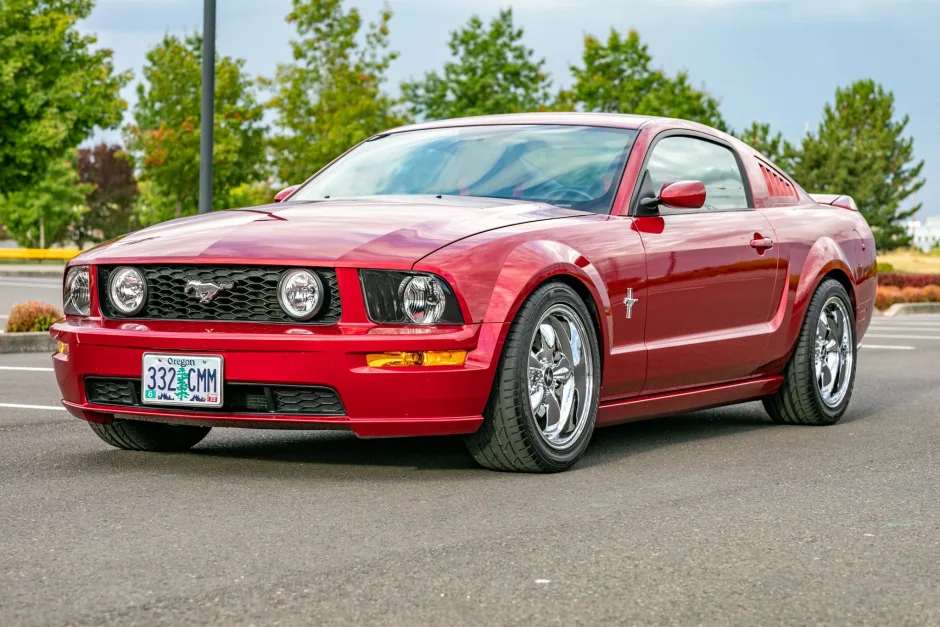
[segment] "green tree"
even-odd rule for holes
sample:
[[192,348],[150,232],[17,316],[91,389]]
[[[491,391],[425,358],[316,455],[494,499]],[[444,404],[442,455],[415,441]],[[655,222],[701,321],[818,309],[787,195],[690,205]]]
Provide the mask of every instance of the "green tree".
[[512,9],[505,9],[486,26],[479,17],[473,16],[464,27],[451,33],[449,44],[452,60],[445,63],[442,74],[427,72],[423,79],[402,83],[402,91],[413,115],[423,119],[440,119],[479,115],[534,111],[552,108],[551,79],[545,68],[545,59],[536,59],[534,51],[523,44],[523,29],[514,26]]
[[575,80],[573,86],[559,95],[559,101],[591,112],[611,112],[661,116],[686,119],[703,123],[722,130],[727,129],[719,110],[719,101],[705,91],[691,86],[687,72],[682,71],[673,76],[653,67],[653,60],[647,45],[642,42],[637,31],[631,30],[625,37],[612,27],[605,44],[591,34],[585,36],[581,67],[573,64],[570,68]]
[[121,145],[109,145],[102,142],[91,148],[83,148],[78,151],[77,170],[81,182],[89,184],[91,188],[85,199],[88,210],[73,227],[71,240],[81,249],[89,241],[98,242],[116,237],[129,231],[131,214],[138,194],[138,189],[133,163]]
[[[136,158],[141,180],[151,182],[149,211],[137,218],[141,224],[194,214],[198,209],[201,103],[201,71],[202,39],[197,34],[182,38],[169,35],[147,53],[143,74],[146,81],[138,86],[138,101],[133,110],[135,121],[124,130],[129,152]],[[239,184],[264,179],[267,167],[262,105],[258,102],[253,79],[243,70],[244,60],[220,56],[216,61],[216,87],[215,91],[213,209],[229,208],[230,191]]]
[[741,140],[768,158],[785,171],[789,173],[793,165],[792,161],[796,156],[796,148],[786,140],[780,132],[772,134],[770,124],[754,121],[749,127],[735,135]]
[[805,188],[813,192],[851,195],[873,230],[878,248],[885,250],[907,245],[910,240],[903,223],[920,209],[920,203],[902,211],[901,203],[922,188],[925,182],[921,175],[925,162],[915,162],[913,138],[904,136],[909,120],[908,115],[896,120],[893,93],[871,80],[860,80],[844,88],[836,89],[835,103],[825,105],[823,119],[816,132],[806,134],[791,174]]
[[77,21],[88,16],[93,6],[93,0],[2,0],[0,4],[0,193],[13,193],[30,185],[68,150],[83,141],[95,127],[110,128],[119,124],[126,104],[119,96],[120,90],[131,78],[130,72],[116,73],[112,61],[112,51],[103,49],[92,50],[97,37],[79,33],[75,26]]
[[67,242],[71,237],[71,230],[87,210],[84,196],[92,191],[92,185],[82,183],[75,168],[75,150],[70,150],[64,156],[51,162],[45,170],[45,176],[29,188],[0,197],[0,221],[19,245],[31,248],[44,248],[53,243]]
[[278,179],[286,184],[300,183],[353,145],[385,129],[402,124],[406,119],[395,110],[395,102],[383,90],[387,70],[398,54],[388,50],[389,24],[393,13],[385,6],[377,22],[364,29],[361,16],[357,9],[344,10],[343,0],[293,0],[293,8],[286,20],[296,26],[299,38],[291,42],[294,63],[279,65],[275,78],[268,83],[275,93],[268,105],[276,112],[278,131],[271,140],[272,155]]

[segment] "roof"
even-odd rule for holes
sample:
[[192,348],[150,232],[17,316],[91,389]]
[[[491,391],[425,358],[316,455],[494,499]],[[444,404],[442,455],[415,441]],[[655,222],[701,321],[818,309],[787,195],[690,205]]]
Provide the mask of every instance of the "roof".
[[635,130],[652,121],[661,121],[667,119],[650,116],[644,116],[610,113],[570,112],[540,112],[538,113],[525,113],[478,116],[450,119],[421,123],[390,129],[388,132],[461,126],[470,126],[512,124],[554,124],[596,126],[621,128]]

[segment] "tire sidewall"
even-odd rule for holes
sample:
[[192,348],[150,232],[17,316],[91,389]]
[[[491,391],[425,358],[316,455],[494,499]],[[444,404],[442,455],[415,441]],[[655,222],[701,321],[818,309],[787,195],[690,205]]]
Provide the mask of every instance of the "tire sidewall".
[[523,311],[523,315],[517,319],[515,332],[521,333],[526,352],[508,369],[504,368],[504,375],[512,378],[513,385],[518,386],[514,397],[528,400],[528,353],[538,324],[545,312],[554,305],[565,304],[577,314],[587,334],[587,340],[590,344],[592,365],[594,374],[591,388],[590,411],[586,419],[587,423],[577,441],[570,447],[562,451],[550,447],[542,438],[538,424],[528,402],[521,402],[521,417],[524,422],[526,432],[533,448],[545,465],[553,469],[562,470],[568,468],[583,455],[592,438],[598,410],[601,374],[599,344],[592,316],[578,294],[571,288],[560,283],[551,283],[537,290]]

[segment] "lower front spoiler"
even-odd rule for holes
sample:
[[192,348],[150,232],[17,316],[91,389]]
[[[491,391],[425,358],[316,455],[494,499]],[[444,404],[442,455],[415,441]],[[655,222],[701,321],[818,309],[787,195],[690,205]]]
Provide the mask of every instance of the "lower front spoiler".
[[208,414],[199,412],[173,411],[122,407],[75,403],[62,401],[66,409],[75,417],[90,422],[107,424],[117,420],[135,420],[170,424],[215,427],[227,427],[263,429],[314,430],[347,430],[363,438],[452,435],[470,434],[477,431],[483,420],[482,416],[474,416],[406,419],[398,418],[390,419],[372,418],[364,419],[330,416],[326,417],[265,414]]

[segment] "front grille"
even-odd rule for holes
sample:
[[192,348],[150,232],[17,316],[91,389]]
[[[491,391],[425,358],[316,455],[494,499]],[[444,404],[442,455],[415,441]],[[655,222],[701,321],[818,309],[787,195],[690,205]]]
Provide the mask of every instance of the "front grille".
[[[200,320],[332,325],[340,320],[341,308],[336,272],[331,269],[310,269],[319,275],[324,287],[324,303],[315,317],[307,322],[300,323],[291,318],[281,309],[277,297],[277,287],[281,276],[289,267],[251,266],[146,265],[136,267],[144,274],[148,288],[147,300],[141,312],[132,318],[139,319],[170,320]],[[233,287],[219,291],[211,301],[202,304],[195,296],[184,293],[190,278],[218,284],[231,283]],[[113,307],[107,294],[109,279],[116,266],[98,266],[98,295],[103,314],[110,318],[123,318]]]
[[[318,416],[345,416],[345,409],[336,391],[326,386],[291,386],[233,383],[225,383],[223,387],[223,406],[219,408],[194,408],[190,406],[177,406],[180,410],[237,414],[261,414],[265,413]],[[141,382],[136,379],[95,377],[85,377],[86,397],[89,403],[112,406],[174,409],[174,406],[143,405],[140,401]]]

